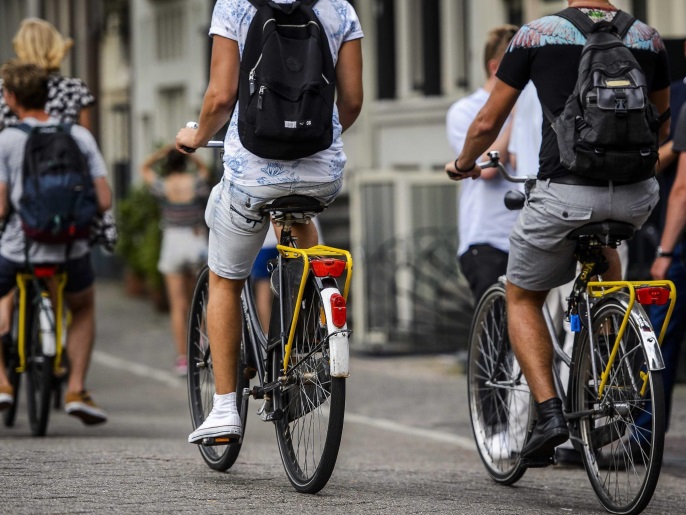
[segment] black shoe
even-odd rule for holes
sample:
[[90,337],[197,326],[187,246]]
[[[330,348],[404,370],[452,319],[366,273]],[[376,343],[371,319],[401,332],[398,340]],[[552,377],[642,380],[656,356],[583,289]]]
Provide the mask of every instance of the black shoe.
[[536,403],[538,414],[538,418],[531,435],[521,453],[521,457],[525,459],[532,459],[547,458],[553,456],[555,448],[569,439],[569,431],[562,410],[562,401],[558,398],[553,398],[541,403]]

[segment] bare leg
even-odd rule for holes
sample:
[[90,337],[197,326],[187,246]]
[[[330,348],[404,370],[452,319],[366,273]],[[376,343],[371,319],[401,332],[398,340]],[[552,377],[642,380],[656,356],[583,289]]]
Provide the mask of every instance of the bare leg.
[[92,286],[82,292],[74,293],[65,293],[65,298],[72,314],[72,320],[67,337],[67,353],[69,358],[70,370],[67,391],[75,393],[85,390],[85,381],[91,357],[93,347],[95,330],[94,288]]
[[5,334],[10,332],[11,328],[11,323],[13,311],[15,289],[12,289],[12,291],[0,299],[0,335]]
[[268,330],[271,314],[273,297],[269,279],[261,279],[253,283],[257,312],[262,330],[266,333]]
[[540,403],[556,396],[552,372],[552,365],[553,351],[552,346],[542,310],[548,291],[535,292],[523,289],[508,282],[506,290],[507,298],[508,326],[511,343],[516,356],[535,400]]
[[235,280],[223,278],[210,271],[209,284],[209,298],[207,314],[209,335],[215,380],[216,393],[220,395],[235,392],[237,381],[236,375],[238,363],[242,325],[240,295],[245,280]]
[[165,274],[165,280],[170,306],[170,314],[172,331],[175,343],[176,356],[179,357],[185,356],[186,350],[187,317],[190,303],[187,294],[187,289],[184,275],[180,274]]
[[[308,248],[317,245],[318,241],[318,233],[315,225],[311,221],[307,224],[294,224],[292,227],[292,234],[297,240],[297,246],[300,248]],[[280,241],[282,227],[275,226],[277,241]]]

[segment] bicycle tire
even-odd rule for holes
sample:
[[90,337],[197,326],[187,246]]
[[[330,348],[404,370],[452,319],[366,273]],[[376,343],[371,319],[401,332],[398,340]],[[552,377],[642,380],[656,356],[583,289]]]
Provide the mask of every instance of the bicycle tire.
[[531,414],[531,396],[512,351],[507,331],[507,318],[505,288],[501,283],[496,283],[484,293],[474,313],[469,337],[468,376],[468,395],[471,426],[478,453],[488,473],[496,482],[506,485],[514,484],[521,478],[526,470],[522,463],[519,453],[525,442]]
[[[600,403],[593,385],[591,354],[587,328],[581,332],[577,348],[574,393],[575,411],[595,410],[597,414],[577,420],[577,429],[584,444],[581,450],[585,469],[600,502],[608,512],[625,515],[641,513],[650,502],[659,478],[664,447],[664,436],[666,419],[662,371],[651,371],[647,366],[648,361],[644,341],[648,330],[654,338],[647,314],[639,304],[635,304],[632,311]],[[628,307],[628,294],[615,294],[600,300],[592,310],[592,327],[596,349],[594,357],[599,376],[607,363],[616,333]],[[645,408],[650,403],[652,416],[649,430],[640,428],[636,423],[636,416],[647,412]],[[641,374],[646,374],[648,390],[641,396]]]
[[19,394],[21,382],[21,375],[16,370],[19,365],[18,351],[16,347],[15,339],[13,337],[12,348],[6,350],[5,355],[5,362],[6,374],[9,382],[13,389],[13,404],[3,411],[3,422],[6,427],[13,427],[15,422],[18,405]]
[[[279,451],[288,479],[297,491],[305,493],[316,493],[325,486],[333,473],[341,441],[345,407],[345,379],[331,377],[329,367],[328,335],[320,291],[314,279],[309,276],[304,292],[286,376],[286,384],[275,391],[274,407],[283,414],[275,423]],[[283,356],[281,346],[274,349],[277,354],[273,360],[273,377],[283,377]]]
[[27,337],[26,360],[26,370],[25,374],[26,380],[27,402],[31,432],[33,436],[44,436],[47,430],[50,411],[54,377],[54,356],[45,355],[43,351],[42,335],[38,307],[29,303],[27,311],[26,326],[28,330],[24,333]]
[[[190,411],[193,430],[201,425],[212,408],[215,389],[214,378],[207,326],[207,306],[209,286],[209,268],[205,267],[199,274],[192,300],[189,321],[189,329],[187,341],[187,360],[188,366],[187,381]],[[232,467],[241,451],[242,441],[236,443],[212,446],[198,445],[202,458],[212,470],[225,471]],[[244,437],[246,428],[247,414],[247,402],[242,402],[242,391],[249,386],[249,379],[245,373],[245,336],[241,342],[241,347],[237,385],[237,408],[240,415]]]

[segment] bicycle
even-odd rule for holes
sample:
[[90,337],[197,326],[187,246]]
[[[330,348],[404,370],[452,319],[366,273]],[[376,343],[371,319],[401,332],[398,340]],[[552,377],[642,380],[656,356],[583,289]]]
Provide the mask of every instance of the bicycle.
[[[64,340],[66,333],[66,312],[63,298],[63,291],[67,281],[67,274],[60,269],[59,265],[45,265],[41,266],[28,264],[25,271],[16,274],[18,293],[15,297],[11,335],[12,345],[5,349],[5,363],[7,374],[14,391],[14,402],[3,414],[5,426],[12,427],[15,421],[20,388],[20,378],[23,373],[26,378],[27,402],[31,432],[33,436],[44,436],[47,430],[53,389],[59,397],[60,382],[65,373],[63,368]],[[54,310],[51,298],[51,284],[53,288],[56,307]]]
[[[571,356],[564,351],[555,333],[549,312],[545,308],[544,313],[554,349],[555,361],[553,372],[557,394],[562,400],[573,446],[581,455],[585,471],[600,502],[608,512],[622,514],[639,514],[650,502],[659,477],[664,446],[665,410],[661,371],[664,367],[659,347],[674,307],[675,287],[670,281],[590,281],[592,277],[603,272],[606,261],[602,253],[603,246],[615,247],[633,235],[634,227],[622,222],[587,223],[567,236],[577,241],[576,255],[581,265],[581,270],[574,283],[566,314],[574,332],[574,344]],[[468,384],[471,425],[480,457],[487,471],[496,482],[511,485],[518,481],[528,468],[548,466],[556,460],[527,461],[519,455],[532,431],[536,415],[528,387],[511,348],[507,331],[507,311],[504,282],[503,278],[484,294],[475,311],[469,338]],[[657,339],[642,305],[670,303],[667,318]],[[511,177],[500,162],[498,152],[490,152],[491,161],[478,165],[482,167],[497,167],[506,179],[512,182],[525,182],[532,179]],[[519,192],[508,192],[505,203],[512,209],[524,207],[525,195]],[[651,428],[647,431],[636,424],[636,418],[643,413],[652,413]],[[560,376],[559,365],[570,368],[566,391]]]
[[[250,278],[246,282],[242,295],[242,332],[237,387],[238,408],[245,436],[249,397],[264,401],[258,412],[263,421],[274,423],[280,454],[288,479],[298,492],[316,493],[326,485],[334,469],[340,445],[345,409],[345,380],[349,375],[349,355],[346,305],[352,274],[352,257],[348,251],[320,245],[307,249],[298,249],[290,228],[296,223],[306,223],[326,207],[314,198],[293,195],[276,199],[263,209],[282,230],[276,263],[272,263],[271,284],[275,294],[268,334],[264,335],[259,322]],[[212,360],[206,322],[209,268],[205,268],[199,275],[191,305],[188,339],[188,388],[191,419],[195,430],[211,411],[214,391]],[[205,463],[214,470],[225,471],[236,462],[243,440],[234,441],[220,438],[207,438],[198,446]],[[209,142],[209,147],[223,147],[223,142]],[[341,295],[337,282],[344,279],[344,289]],[[250,379],[256,379],[257,384],[250,388]]]

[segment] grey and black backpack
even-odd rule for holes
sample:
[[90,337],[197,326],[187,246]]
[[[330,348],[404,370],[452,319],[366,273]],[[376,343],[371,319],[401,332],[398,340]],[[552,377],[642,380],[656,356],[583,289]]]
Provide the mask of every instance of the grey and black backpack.
[[587,38],[581,53],[578,76],[574,91],[567,101],[563,111],[556,119],[546,107],[544,111],[556,134],[562,165],[575,174],[598,179],[622,182],[637,182],[653,176],[658,156],[658,135],[660,126],[669,116],[669,110],[660,117],[656,107],[649,101],[645,75],[633,54],[622,40],[636,19],[623,11],[617,12],[612,22],[593,22],[577,9],[569,8],[556,14],[572,22]]
[[240,63],[238,129],[241,142],[247,150],[265,159],[293,160],[309,156],[330,147],[333,140],[333,115],[335,91],[335,70],[327,36],[312,7],[318,0],[297,0],[291,3],[282,4],[265,0],[249,0],[257,9],[249,28]]

